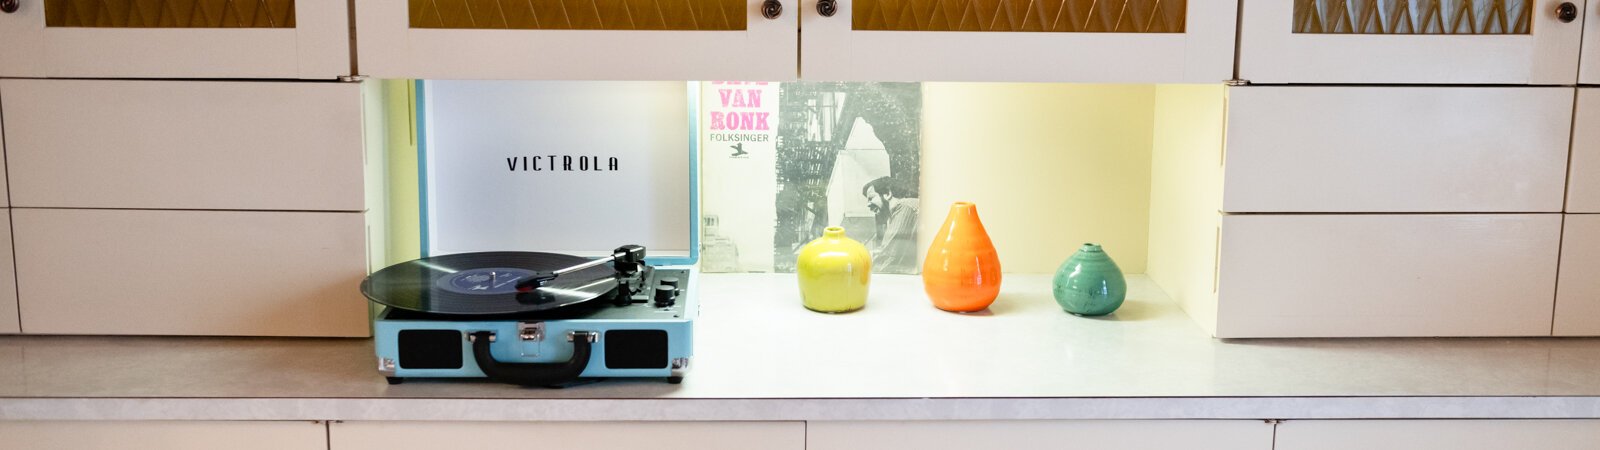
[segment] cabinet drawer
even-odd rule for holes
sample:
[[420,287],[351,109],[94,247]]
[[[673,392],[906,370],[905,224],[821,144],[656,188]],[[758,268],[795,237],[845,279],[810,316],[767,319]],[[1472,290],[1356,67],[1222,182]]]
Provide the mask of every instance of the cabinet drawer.
[[895,449],[944,450],[989,449],[1042,450],[1089,450],[1108,449],[1131,450],[1155,449],[1218,450],[1270,450],[1272,446],[1272,425],[1259,421],[1003,421],[921,422],[811,422],[807,424],[807,450],[862,450]]
[[365,273],[364,219],[362,213],[16,209],[12,210],[22,327],[29,334],[247,335],[274,336],[368,336],[367,305],[357,289]]
[[12,203],[17,206],[123,208],[316,210],[363,210],[362,101],[358,83],[59,80],[15,80],[0,80],[0,102],[5,113],[6,155],[10,166]]
[[656,450],[802,450],[806,449],[806,425],[800,422],[645,422],[623,423],[572,422],[520,423],[472,422],[344,422],[330,425],[329,436],[330,448],[344,450],[373,450],[463,448],[519,448],[536,441],[538,447],[595,450],[651,449]]
[[0,448],[11,450],[104,449],[133,450],[206,450],[223,448],[239,450],[327,450],[324,425],[308,421],[296,422],[248,422],[244,421],[212,422],[142,421],[112,422],[53,421],[0,421]]
[[1230,212],[1561,212],[1573,103],[1572,88],[1322,87],[1243,87],[1229,89],[1223,209]]
[[15,13],[0,14],[0,42],[6,42],[6,51],[0,53],[0,77],[114,78],[271,78],[330,79],[351,74],[349,11],[345,0],[267,0],[222,2],[206,0],[21,0]]
[[1222,220],[1218,288],[1218,337],[1530,336],[1550,335],[1562,216],[1558,214],[1529,215],[1226,215]]
[[[1566,210],[1569,212],[1600,213],[1600,88],[1580,88],[1578,92],[1578,98],[1574,125],[1570,172]],[[1600,29],[1600,21],[1595,26]]]
[[[0,334],[19,333],[20,329],[14,267],[14,260],[12,256],[12,243],[10,239],[0,239]],[[9,210],[0,210],[0,236],[9,237],[11,233]]]
[[[1239,77],[1257,83],[1490,84],[1571,84],[1576,78],[1584,20],[1562,23],[1555,10],[1564,0],[1458,1],[1282,0],[1243,2],[1239,42]],[[1584,3],[1576,2],[1581,15]],[[1402,7],[1410,14],[1399,14]]]
[[1600,336],[1600,214],[1572,214],[1566,216],[1564,225],[1558,289],[1554,318],[1554,334],[1558,336]]
[[1513,449],[1569,450],[1600,448],[1600,421],[1590,420],[1342,420],[1338,421],[1287,421],[1278,425],[1276,450],[1330,450],[1341,449],[1391,450],[1490,450]]

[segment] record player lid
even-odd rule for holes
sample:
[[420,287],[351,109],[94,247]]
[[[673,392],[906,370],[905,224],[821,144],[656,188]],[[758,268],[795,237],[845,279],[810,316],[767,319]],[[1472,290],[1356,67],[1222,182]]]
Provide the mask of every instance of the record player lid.
[[693,264],[698,258],[699,236],[697,132],[698,82],[608,82],[431,80],[417,82],[417,118],[420,184],[423,188],[422,227],[424,255],[495,251],[540,251],[594,257],[608,255],[620,242],[647,246],[651,264]]

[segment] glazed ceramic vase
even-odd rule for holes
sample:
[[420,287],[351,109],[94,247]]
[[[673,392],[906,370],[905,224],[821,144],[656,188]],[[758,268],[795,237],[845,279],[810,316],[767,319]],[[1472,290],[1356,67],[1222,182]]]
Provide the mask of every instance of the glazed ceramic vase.
[[840,313],[858,310],[865,306],[871,271],[871,255],[863,244],[847,237],[842,227],[827,227],[822,236],[808,243],[800,249],[797,264],[797,271],[803,306],[814,311],[829,313]]
[[974,203],[958,202],[952,205],[946,220],[935,235],[924,262],[922,275],[926,291],[934,306],[942,310],[956,312],[974,312],[986,309],[998,297],[1001,281],[1001,268],[997,253],[979,218]]
[[1126,297],[1127,287],[1123,273],[1113,260],[1106,254],[1099,244],[1086,243],[1059,267],[1053,279],[1053,294],[1058,304],[1068,313],[1083,316],[1099,316],[1112,313],[1122,305]]

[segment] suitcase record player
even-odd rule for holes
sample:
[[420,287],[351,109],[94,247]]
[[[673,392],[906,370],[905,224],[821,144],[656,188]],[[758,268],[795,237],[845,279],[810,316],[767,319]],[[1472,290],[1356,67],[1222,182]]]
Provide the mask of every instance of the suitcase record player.
[[391,266],[369,276],[361,290],[371,300],[384,306],[374,330],[380,372],[394,385],[409,377],[485,377],[502,382],[532,386],[558,386],[583,377],[663,377],[674,384],[681,381],[692,353],[692,320],[697,310],[694,292],[698,273],[690,266],[651,266],[644,262],[645,249],[639,245],[620,246],[610,257],[591,259],[559,254],[528,252],[478,252],[430,257]]
[[366,297],[381,307],[373,321],[377,368],[393,384],[412,378],[482,378],[528,386],[562,386],[580,378],[659,377],[677,384],[690,366],[696,305],[699,235],[696,83],[666,82],[618,84],[452,80],[416,81],[419,175],[422,258],[390,266],[371,274],[360,286]]

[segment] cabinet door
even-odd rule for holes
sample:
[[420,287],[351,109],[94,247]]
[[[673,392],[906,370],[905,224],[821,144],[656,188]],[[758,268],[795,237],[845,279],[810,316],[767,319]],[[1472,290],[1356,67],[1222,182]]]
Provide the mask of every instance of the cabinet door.
[[29,334],[317,336],[368,336],[367,303],[357,289],[366,272],[363,213],[129,210],[13,209],[13,222],[22,328]]
[[0,448],[12,450],[101,449],[134,450],[202,450],[226,448],[232,450],[326,450],[326,425],[309,421],[293,422],[265,422],[255,421],[219,422],[133,421],[119,422],[42,421],[0,421]]
[[1352,449],[1375,450],[1487,450],[1520,449],[1563,450],[1593,449],[1600,446],[1600,421],[1592,420],[1340,420],[1336,421],[1285,421],[1277,426],[1275,450],[1335,450]]
[[0,76],[18,77],[193,78],[276,78],[331,79],[351,72],[348,8],[345,0],[270,0],[246,1],[181,0],[18,0],[16,12],[0,15],[0,42],[6,42],[6,50],[0,53]]
[[1579,84],[1600,84],[1600,0],[1587,0],[1587,7],[1584,20],[1585,26],[1582,49],[1581,66],[1579,78]]
[[122,80],[40,80],[0,79],[0,103],[5,115],[7,155],[13,175],[10,180],[15,205],[29,207],[209,209],[234,210],[312,210],[363,211],[362,102],[359,84],[323,82],[242,82]]
[[805,424],[798,422],[644,422],[622,423],[574,422],[518,423],[479,422],[343,422],[330,425],[329,436],[330,448],[340,450],[393,450],[459,448],[521,448],[531,446],[545,448],[597,450],[624,450],[641,449],[664,450],[806,450]]
[[798,0],[804,36],[801,79],[814,80],[1148,82],[1216,83],[1231,78],[1238,0],[1045,0],[943,1],[837,0],[836,13],[829,17],[819,13],[819,0]]
[[1555,308],[1553,334],[1559,336],[1600,336],[1600,214],[1570,214],[1565,217],[1557,298]]
[[941,422],[808,422],[807,427],[807,450],[865,450],[888,449],[950,450],[987,449],[1041,450],[1148,450],[1167,449],[1204,450],[1268,450],[1272,448],[1272,425],[1257,421],[1136,421],[1085,420],[1079,421],[985,421]]
[[1576,111],[1573,123],[1570,170],[1566,212],[1585,213],[1600,213],[1600,88],[1579,88],[1578,93]]
[[1448,87],[1250,86],[1229,89],[1224,206],[1226,212],[1561,212],[1572,124],[1573,88],[1560,87]]
[[[19,333],[21,329],[18,313],[12,243],[10,239],[0,239],[0,334]],[[10,209],[0,209],[0,236],[7,237],[11,236],[10,217]]]
[[580,0],[572,1],[472,0],[354,0],[361,74],[386,78],[469,79],[718,80],[784,81],[796,78],[798,45],[796,0],[781,1],[782,13],[770,19],[763,16],[763,0],[706,0],[669,2]]
[[[1283,0],[1245,2],[1241,19],[1239,77],[1257,83],[1403,83],[1436,84],[1570,84],[1575,81],[1583,24],[1581,20],[1563,22],[1556,9],[1567,0],[1460,0],[1438,1],[1389,0]],[[1575,2],[1580,18],[1584,2]]]
[[1218,337],[1549,336],[1555,295],[1562,214],[1306,215],[1224,215],[1222,222],[1218,275]]

